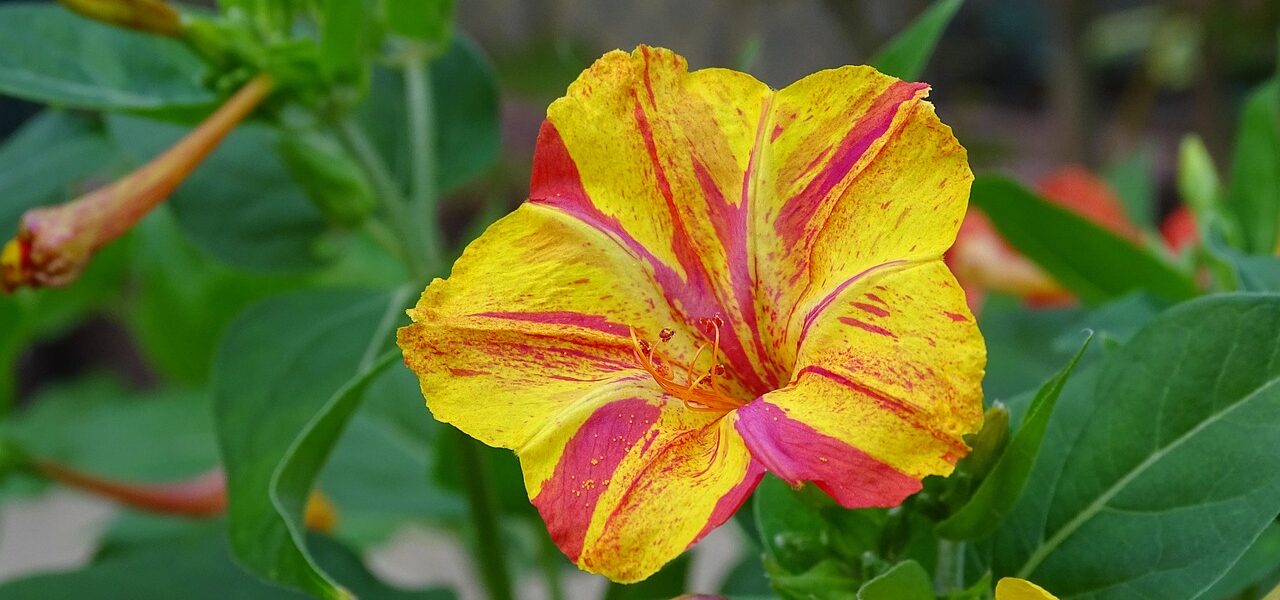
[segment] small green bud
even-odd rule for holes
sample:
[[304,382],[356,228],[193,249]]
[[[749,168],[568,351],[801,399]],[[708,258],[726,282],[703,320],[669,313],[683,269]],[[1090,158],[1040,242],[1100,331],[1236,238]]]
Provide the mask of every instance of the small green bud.
[[358,226],[376,207],[376,197],[364,172],[347,152],[344,147],[331,137],[313,129],[286,132],[281,138],[278,149],[281,157],[291,175],[321,212],[334,222],[347,226]]

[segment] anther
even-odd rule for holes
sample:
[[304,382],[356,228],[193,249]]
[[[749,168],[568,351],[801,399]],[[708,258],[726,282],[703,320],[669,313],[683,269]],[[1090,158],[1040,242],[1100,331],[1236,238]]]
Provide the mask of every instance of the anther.
[[668,342],[675,334],[675,330],[668,328],[663,328],[659,333],[659,338],[664,342]]

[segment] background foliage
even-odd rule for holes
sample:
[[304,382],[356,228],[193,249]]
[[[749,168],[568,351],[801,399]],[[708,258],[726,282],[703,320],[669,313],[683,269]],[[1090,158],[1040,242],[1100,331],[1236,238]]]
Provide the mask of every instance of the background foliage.
[[[0,230],[13,232],[24,210],[69,199],[127,173],[166,148],[257,72],[270,73],[280,85],[270,100],[226,139],[165,204],[97,256],[73,286],[0,296],[0,498],[10,503],[49,491],[46,461],[129,484],[170,483],[225,470],[227,511],[194,519],[120,509],[83,565],[0,582],[0,597],[227,597],[449,598],[461,595],[577,597],[586,590],[612,600],[670,597],[693,590],[735,598],[988,599],[997,578],[1023,576],[1066,598],[1259,598],[1280,580],[1280,258],[1280,97],[1275,76],[1276,3],[981,2],[806,3],[840,43],[836,64],[794,64],[794,43],[769,37],[769,20],[788,21],[797,2],[723,2],[723,20],[689,18],[713,48],[697,66],[731,66],[757,73],[777,88],[806,71],[864,61],[898,77],[931,81],[939,111],[968,148],[978,175],[971,197],[1009,246],[1056,280],[1073,299],[1049,306],[992,288],[985,290],[979,320],[988,344],[987,425],[952,478],[927,480],[925,490],[896,509],[847,511],[813,488],[794,489],[769,476],[727,529],[736,564],[717,581],[695,585],[698,563],[688,554],[640,585],[611,587],[577,573],[548,541],[509,453],[482,447],[428,417],[412,375],[399,366],[391,335],[426,280],[444,274],[459,250],[525,194],[532,139],[545,106],[604,48],[674,41],[583,33],[561,2],[533,2],[514,10],[533,32],[514,44],[491,2],[460,7],[462,28],[447,1],[225,0],[214,6],[184,6],[185,40],[94,23],[54,4],[0,3],[0,117],[14,126],[0,145]],[[405,589],[370,571],[369,555],[409,527],[427,528],[467,546],[475,560],[462,589]],[[1077,162],[1104,176],[1137,233],[1129,236],[1072,210],[1028,185],[1048,170]],[[1189,212],[1195,240],[1186,249],[1170,248],[1157,226],[1180,209]],[[307,528],[313,489],[336,508],[336,524]]]

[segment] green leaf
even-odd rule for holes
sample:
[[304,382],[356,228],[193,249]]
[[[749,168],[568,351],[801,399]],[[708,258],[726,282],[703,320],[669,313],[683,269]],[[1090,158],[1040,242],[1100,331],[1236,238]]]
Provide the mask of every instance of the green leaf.
[[83,116],[63,111],[49,110],[38,114],[9,136],[0,147],[0,234],[7,237],[16,232],[22,213],[31,208],[48,203],[68,200],[76,195],[76,188],[85,178],[109,172],[120,166],[114,147],[107,141],[100,127]]
[[200,108],[211,105],[217,98],[201,84],[207,72],[204,64],[181,41],[112,27],[84,19],[54,4],[32,4],[14,3],[0,6],[0,92],[32,101],[66,107],[102,110],[150,111]]
[[[430,64],[430,72],[435,120],[436,189],[442,194],[450,193],[488,170],[498,160],[500,147],[497,80],[492,66],[474,41],[463,35],[455,35],[447,52]],[[406,122],[405,94],[401,74],[385,68],[374,68],[369,98],[357,110],[358,119],[368,132],[399,181],[408,183],[411,152],[402,124]]]
[[1108,166],[1105,172],[1105,180],[1117,194],[1123,204],[1127,214],[1133,223],[1148,227],[1153,226],[1157,192],[1152,173],[1154,168],[1151,152],[1145,148],[1140,148],[1124,158]]
[[[215,527],[199,527],[195,532],[175,538],[134,545],[104,554],[84,569],[35,575],[0,585],[0,596],[10,600],[61,598],[86,598],[115,597],[133,600],[168,600],[178,595],[185,600],[223,600],[227,598],[282,599],[304,599],[306,595],[269,585],[241,569],[232,561],[222,537]],[[352,582],[352,590],[362,597],[395,600],[450,600],[457,596],[446,590],[406,591],[393,588],[377,580],[363,565],[360,557],[330,539],[314,536],[311,541],[318,557],[331,571],[344,575],[344,580]]]
[[369,8],[364,0],[324,0],[321,18],[320,53],[320,64],[327,77],[334,79],[359,79],[360,73],[366,68],[369,46],[367,39],[368,31]]
[[104,376],[96,376],[48,388],[37,395],[27,409],[0,423],[0,437],[14,441],[31,455],[103,477],[132,481],[162,482],[178,480],[204,472],[217,464],[217,453],[207,399],[200,393],[178,390],[147,392],[130,391],[118,382]]
[[885,44],[869,62],[883,73],[909,81],[915,80],[919,78],[933,53],[942,34],[962,4],[964,0],[937,0],[908,26]]
[[984,211],[1004,238],[1019,251],[1041,266],[1056,280],[1089,303],[1101,303],[1137,290],[1145,290],[1162,298],[1177,301],[1195,297],[1199,292],[1192,279],[1157,256],[1102,228],[1066,209],[1044,200],[1015,182],[1005,177],[985,175],[977,178],[972,186],[971,201]]
[[937,526],[939,536],[951,539],[964,540],[981,539],[989,536],[1013,507],[1022,494],[1035,462],[1057,399],[1070,375],[1087,349],[1092,338],[1090,334],[1067,365],[1054,377],[1041,386],[1020,426],[994,466],[965,505]]
[[1243,240],[1243,250],[1255,254],[1273,254],[1276,247],[1277,237],[1276,229],[1280,226],[1280,82],[1273,80],[1253,91],[1245,101],[1237,133],[1231,172],[1231,182],[1226,205],[1235,215]]
[[988,355],[987,371],[983,381],[984,396],[989,400],[1003,400],[1036,388],[1060,369],[1062,364],[1070,358],[1071,347],[1062,352],[1055,342],[1064,332],[1077,333],[1081,330],[1074,326],[1085,316],[1081,308],[1041,309],[1029,309],[1020,298],[990,293],[978,315],[979,326],[986,343]]
[[301,285],[301,278],[255,274],[234,270],[214,261],[191,244],[181,232],[169,208],[163,205],[141,222],[133,232],[132,271],[137,280],[146,284],[131,293],[123,308],[123,315],[150,364],[170,379],[187,384],[203,384],[208,381],[217,343],[227,325],[248,305],[263,298]]
[[768,559],[788,572],[799,573],[822,560],[828,554],[827,543],[830,537],[829,527],[817,508],[802,498],[799,493],[783,481],[771,475],[766,475],[753,495],[756,521],[765,545],[765,554]]
[[348,594],[318,567],[306,547],[302,529],[302,512],[315,479],[373,376],[396,360],[397,351],[389,350],[390,333],[407,298],[405,293],[303,291],[272,298],[250,308],[229,327],[217,354],[212,385],[215,421],[228,481],[230,541],[235,555],[248,568],[265,577],[325,598],[345,598]]
[[1280,295],[1232,294],[1205,297],[1177,306],[1159,316],[1122,349],[1108,357],[1099,367],[1073,377],[1062,393],[1027,488],[1038,493],[1024,494],[993,538],[995,575],[1027,577],[1063,598],[1190,597],[1209,586],[1227,570],[1280,511],[1280,457],[1266,441],[1280,438]]
[[[328,224],[291,178],[273,151],[279,137],[275,130],[261,125],[245,124],[236,128],[175,192],[168,203],[178,222],[197,245],[219,259],[236,266],[268,272],[289,272],[313,268],[321,264],[320,240]],[[137,164],[141,164],[162,151],[187,132],[186,128],[138,117],[112,115],[108,117],[109,131],[117,146]]]
[[657,573],[645,580],[634,584],[625,584],[610,583],[602,600],[667,600],[683,594],[686,590],[686,584],[689,575],[691,556],[686,552],[666,565]]
[[846,565],[835,559],[825,559],[802,573],[793,573],[778,570],[768,563],[772,585],[777,594],[787,600],[811,600],[817,598],[824,600],[856,600],[858,583],[849,573]]
[[452,29],[455,6],[454,0],[383,0],[387,25],[392,33],[417,40],[439,44],[448,42]]
[[864,584],[857,593],[857,600],[934,600],[932,579],[918,562],[910,560],[895,565],[887,571]]
[[1204,600],[1217,600],[1237,597],[1248,588],[1252,586],[1261,586],[1261,591],[1270,589],[1280,577],[1280,521],[1271,524],[1258,538],[1222,578],[1210,588],[1206,590],[1197,597]]

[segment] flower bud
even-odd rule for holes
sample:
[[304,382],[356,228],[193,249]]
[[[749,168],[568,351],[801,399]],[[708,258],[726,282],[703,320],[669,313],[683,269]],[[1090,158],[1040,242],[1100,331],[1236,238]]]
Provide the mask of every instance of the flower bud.
[[259,75],[243,87],[196,128],[156,158],[119,180],[68,203],[29,210],[23,215],[17,236],[0,251],[0,289],[11,291],[19,287],[62,286],[74,281],[83,270],[94,253],[127,231],[153,208],[169,196],[235,126],[253,110],[269,92],[274,83],[265,75]]
[[179,13],[163,0],[58,0],[67,8],[86,18],[116,26],[162,35],[176,37],[182,34],[181,19]]
[[362,170],[338,142],[318,131],[310,129],[290,132],[283,136],[279,145],[279,152],[289,172],[317,208],[329,219],[340,224],[350,226],[359,225],[376,208],[377,200],[370,183]]

